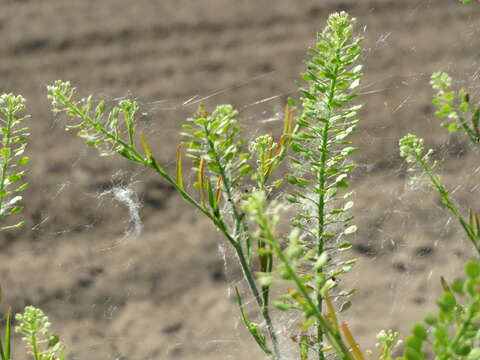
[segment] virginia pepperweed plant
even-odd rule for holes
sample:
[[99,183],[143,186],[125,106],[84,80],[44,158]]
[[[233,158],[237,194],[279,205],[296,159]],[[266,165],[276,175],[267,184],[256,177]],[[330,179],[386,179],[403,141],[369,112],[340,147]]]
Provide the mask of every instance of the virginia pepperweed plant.
[[[356,112],[362,107],[356,91],[363,75],[360,61],[362,38],[355,35],[355,19],[344,12],[331,14],[323,31],[318,34],[314,45],[309,49],[299,100],[290,99],[286,105],[282,133],[277,139],[269,133],[250,140],[241,129],[238,111],[231,105],[220,105],[211,110],[202,105],[183,125],[182,140],[177,149],[176,170],[172,175],[157,160],[149,145],[150,140],[137,129],[136,116],[140,106],[133,100],[122,100],[109,109],[104,101],[79,97],[76,88],[68,82],[56,81],[47,88],[54,114],[65,114],[69,120],[66,129],[74,129],[87,145],[97,148],[103,156],[119,155],[157,173],[200,213],[207,217],[233,249],[244,276],[247,293],[235,288],[240,315],[248,332],[265,355],[274,360],[287,359],[284,344],[293,341],[298,348],[298,360],[322,359],[363,360],[369,358],[384,360],[461,359],[480,360],[480,263],[472,259],[465,264],[465,279],[457,279],[450,283],[442,279],[444,293],[437,303],[439,310],[413,326],[412,334],[402,341],[393,330],[381,330],[378,334],[377,352],[362,352],[341,313],[351,306],[349,299],[354,290],[338,286],[344,274],[351,270],[357,259],[342,254],[352,247],[350,237],[357,229],[350,211],[354,205],[350,199],[349,176],[356,165],[349,157],[357,149],[348,139],[361,123]],[[0,97],[0,123],[2,147],[0,155],[0,218],[2,222],[21,212],[21,193],[27,185],[23,180],[28,159],[24,154],[29,130],[23,126],[25,101],[21,96],[7,94]],[[426,179],[439,194],[442,203],[458,221],[476,251],[480,254],[480,213],[460,210],[436,173],[436,163],[431,160],[432,150],[425,150],[423,140],[409,133],[399,141],[400,151],[413,175],[411,180]],[[434,73],[431,80],[438,117],[448,119],[443,125],[450,131],[463,131],[474,146],[480,149],[479,106],[473,103],[466,90],[451,91],[453,81],[446,73]],[[49,320],[39,308],[27,307],[22,315],[17,313],[15,330],[22,335],[27,351],[36,360],[51,360],[65,357],[65,349],[57,336],[51,333]],[[12,315],[7,312],[3,337],[0,341],[1,360],[11,360]],[[298,321],[298,329],[280,330],[276,315],[279,311],[291,313]],[[245,297],[252,298],[261,320],[248,318]],[[0,232],[23,225],[22,221],[1,226]],[[185,172],[195,179],[193,186],[185,183]],[[246,194],[242,189],[253,189]]]

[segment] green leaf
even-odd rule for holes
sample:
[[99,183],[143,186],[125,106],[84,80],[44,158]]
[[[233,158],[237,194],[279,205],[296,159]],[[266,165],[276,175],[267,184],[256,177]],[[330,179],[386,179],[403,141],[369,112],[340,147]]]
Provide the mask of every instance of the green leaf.
[[448,331],[443,325],[437,325],[433,333],[438,342],[444,346],[448,346],[449,342],[449,338]]
[[455,307],[456,305],[456,301],[454,296],[449,292],[445,292],[442,298],[438,300],[437,299],[437,304],[443,311],[448,312],[452,311]]
[[346,235],[349,235],[355,233],[357,231],[357,227],[356,225],[352,225],[350,226],[342,232]]
[[338,248],[339,251],[344,251],[352,248],[353,244],[349,242],[341,244]]
[[24,207],[20,206],[16,206],[18,207],[15,207],[10,210],[9,211],[9,215],[17,214],[23,211]]
[[339,312],[341,313],[346,311],[352,306],[352,302],[350,301],[346,301],[345,303],[344,301],[340,307]]
[[457,123],[452,123],[448,124],[447,128],[449,132],[456,132],[458,130],[458,126]]
[[351,209],[353,207],[354,203],[353,201],[349,201],[344,205],[343,210],[343,211],[347,211]]
[[12,323],[11,318],[11,310],[8,310],[6,316],[3,342],[1,338],[0,339],[0,355],[2,360],[11,360],[11,356],[10,352],[11,346],[11,327]]
[[23,157],[18,161],[18,165],[21,166],[26,165],[29,161],[30,160],[29,157]]
[[179,188],[179,189],[183,191],[184,187],[183,188],[183,183],[182,164],[182,155],[181,148],[179,145],[177,148],[177,159],[176,168],[177,184]]
[[323,252],[317,259],[315,262],[314,267],[315,270],[319,270],[321,269],[327,264],[329,257],[327,252]]
[[475,261],[471,260],[467,262],[465,266],[465,272],[468,277],[472,279],[475,279],[480,276],[480,264]]
[[472,115],[472,122],[473,128],[478,137],[479,134],[480,136],[480,130],[479,126],[480,122],[480,108],[478,107],[476,107]]
[[13,173],[9,175],[8,174],[7,179],[8,179],[10,183],[14,183],[22,179],[22,174],[20,173]]
[[5,147],[1,149],[0,154],[3,158],[7,159],[10,158],[11,154],[11,149],[9,147]]
[[464,294],[463,287],[463,281],[459,279],[454,279],[450,286],[452,290],[456,293],[460,295],[462,295]]
[[437,324],[438,320],[434,315],[426,315],[424,319],[425,323],[426,323],[431,326],[435,326]]
[[355,80],[350,84],[349,89],[353,89],[357,88],[360,84],[360,79],[357,79]]
[[50,348],[55,346],[56,345],[60,342],[60,340],[59,336],[55,334],[51,334],[48,340],[47,346]]
[[281,301],[274,301],[273,304],[276,308],[282,311],[287,311],[291,309],[291,306],[288,305]]
[[411,348],[416,350],[416,351],[420,353],[422,348],[422,344],[424,339],[420,338],[416,336],[409,336],[406,340],[406,344],[407,348]]
[[427,332],[426,328],[422,325],[418,323],[416,324],[415,324],[413,328],[413,332],[414,336],[422,341],[424,341],[426,340],[428,335]]
[[477,292],[475,287],[475,283],[474,279],[470,278],[464,282],[464,291],[470,295],[470,296],[475,297]]
[[25,183],[21,185],[14,190],[14,192],[20,192],[26,189],[29,185],[28,183]]
[[247,175],[252,172],[252,167],[250,165],[246,164],[247,165],[242,166],[238,171],[240,175]]
[[264,273],[260,273],[257,278],[262,288],[270,287],[273,283],[274,279],[272,275],[270,274]]
[[471,346],[467,344],[460,344],[454,348],[454,352],[458,355],[463,356],[467,356],[470,352],[471,350]]
[[300,203],[300,200],[296,197],[294,195],[288,194],[286,196],[286,200],[292,203]]
[[408,347],[407,349],[406,347],[405,353],[404,355],[406,360],[424,360],[424,356],[416,350],[414,348]]

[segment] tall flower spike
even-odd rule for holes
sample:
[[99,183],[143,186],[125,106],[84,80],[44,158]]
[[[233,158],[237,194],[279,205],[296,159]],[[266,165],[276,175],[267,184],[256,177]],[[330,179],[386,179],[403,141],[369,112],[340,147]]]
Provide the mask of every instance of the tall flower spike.
[[27,306],[23,313],[17,314],[15,318],[18,324],[15,328],[15,331],[23,336],[22,340],[23,340],[29,352],[34,358],[36,360],[53,360],[57,358],[57,354],[60,354],[60,358],[63,359],[64,355],[64,349],[57,335],[51,333],[50,330],[51,324],[48,318],[41,309],[36,308],[32,306]]
[[[29,135],[29,129],[23,126],[23,121],[29,116],[22,116],[25,106],[25,100],[21,95],[6,94],[0,95],[0,220],[21,212],[23,208],[20,204],[22,197],[20,194],[29,184],[22,182],[25,174],[23,167],[29,162],[29,158],[23,155],[28,142],[26,140]],[[0,226],[0,231],[22,226],[24,222],[21,221],[13,225]]]
[[[361,106],[350,104],[357,96],[355,90],[359,85],[362,74],[362,66],[356,64],[362,53],[360,45],[362,39],[353,36],[353,27],[356,20],[344,12],[331,14],[324,32],[318,34],[315,46],[309,50],[310,56],[306,63],[307,69],[303,76],[308,86],[301,90],[303,95],[302,101],[303,111],[297,122],[298,130],[292,135],[291,146],[295,153],[291,159],[292,172],[286,179],[296,188],[286,199],[301,206],[300,216],[294,219],[294,224],[303,230],[303,240],[316,250],[313,263],[325,253],[327,240],[330,248],[341,238],[354,232],[357,228],[349,223],[353,219],[347,213],[354,203],[346,200],[351,193],[342,194],[342,190],[349,187],[347,180],[349,172],[356,166],[348,160],[348,156],[357,149],[346,139],[355,129],[358,122],[356,115]],[[321,266],[316,267],[315,281],[317,306],[322,310],[323,294],[336,284],[331,279],[350,269],[350,263],[334,267],[327,262]],[[324,338],[322,328],[317,326],[317,340],[321,344]],[[325,356],[319,351],[318,355],[321,360]]]

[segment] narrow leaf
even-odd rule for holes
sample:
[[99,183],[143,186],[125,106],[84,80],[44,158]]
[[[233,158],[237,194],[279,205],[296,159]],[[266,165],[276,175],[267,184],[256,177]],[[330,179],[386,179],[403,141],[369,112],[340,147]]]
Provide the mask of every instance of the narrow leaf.
[[352,234],[356,232],[357,231],[357,227],[356,225],[353,225],[349,226],[346,230],[345,229],[343,233],[346,235]]
[[443,276],[441,276],[440,279],[442,287],[443,288],[445,292],[451,292],[451,290],[447,282]]
[[480,120],[480,109],[477,107],[474,111],[473,115],[472,116],[472,122],[473,128],[478,137],[479,134],[480,136],[480,130],[479,126]]
[[346,322],[342,322],[341,327],[346,339],[352,350],[355,360],[365,360],[365,359],[361,351],[353,337],[350,331]]
[[205,199],[204,182],[204,173],[205,163],[205,159],[202,157],[200,160],[198,168],[198,180],[200,195],[202,205],[206,204],[205,203]]
[[284,123],[283,134],[287,134],[288,135],[292,133],[293,121],[293,113],[290,108],[289,104],[286,104],[285,107],[285,114]]
[[328,290],[325,294],[325,298],[327,306],[329,313],[330,318],[331,318],[335,329],[336,329],[337,332],[339,329],[338,319],[337,318],[335,309],[328,292]]
[[140,133],[141,140],[143,148],[148,159],[152,157],[152,153],[146,141],[145,137],[143,133]]
[[216,200],[217,206],[219,205],[221,198],[222,190],[222,186],[223,182],[221,177],[219,177],[218,180],[217,185],[216,196]]
[[278,156],[281,152],[283,149],[285,144],[289,137],[287,134],[283,134],[285,135],[282,135],[278,142],[274,152],[274,156]]
[[179,145],[177,148],[177,167],[176,171],[177,179],[177,183],[180,190],[183,191],[184,189],[183,183],[182,166],[182,155],[181,148]]
[[217,208],[216,197],[213,192],[212,186],[209,178],[207,177],[205,181],[205,188],[207,195],[209,204],[214,211],[216,211]]
[[7,312],[5,328],[4,343],[4,352],[5,358],[6,360],[10,360],[11,358],[11,327],[12,323],[11,318],[11,310],[10,308]]
[[243,303],[237,287],[235,287],[236,297],[239,308],[241,313],[242,319],[247,329],[254,338],[257,343],[263,351],[267,354],[272,354],[271,350],[267,346],[265,339],[263,335],[259,333],[257,325],[249,321],[245,313]]

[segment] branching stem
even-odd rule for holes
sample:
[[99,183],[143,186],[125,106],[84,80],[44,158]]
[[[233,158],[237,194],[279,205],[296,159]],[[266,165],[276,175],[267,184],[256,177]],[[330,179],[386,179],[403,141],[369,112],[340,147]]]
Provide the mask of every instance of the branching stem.
[[[221,161],[217,150],[209,137],[209,130],[205,124],[204,129],[207,138],[209,148],[214,155],[214,160],[218,166],[220,174],[225,191],[226,196],[232,212],[234,223],[234,229],[233,241],[230,241],[235,250],[245,277],[250,289],[254,296],[264,318],[269,336],[272,342],[273,350],[273,356],[274,360],[280,359],[280,353],[278,341],[270,315],[268,304],[269,290],[262,289],[262,296],[254,279],[249,261],[250,243],[248,231],[248,226],[243,215],[239,213],[237,206],[233,199],[231,185],[231,180],[227,175],[226,171]],[[245,237],[247,256],[245,255],[242,238]]]

